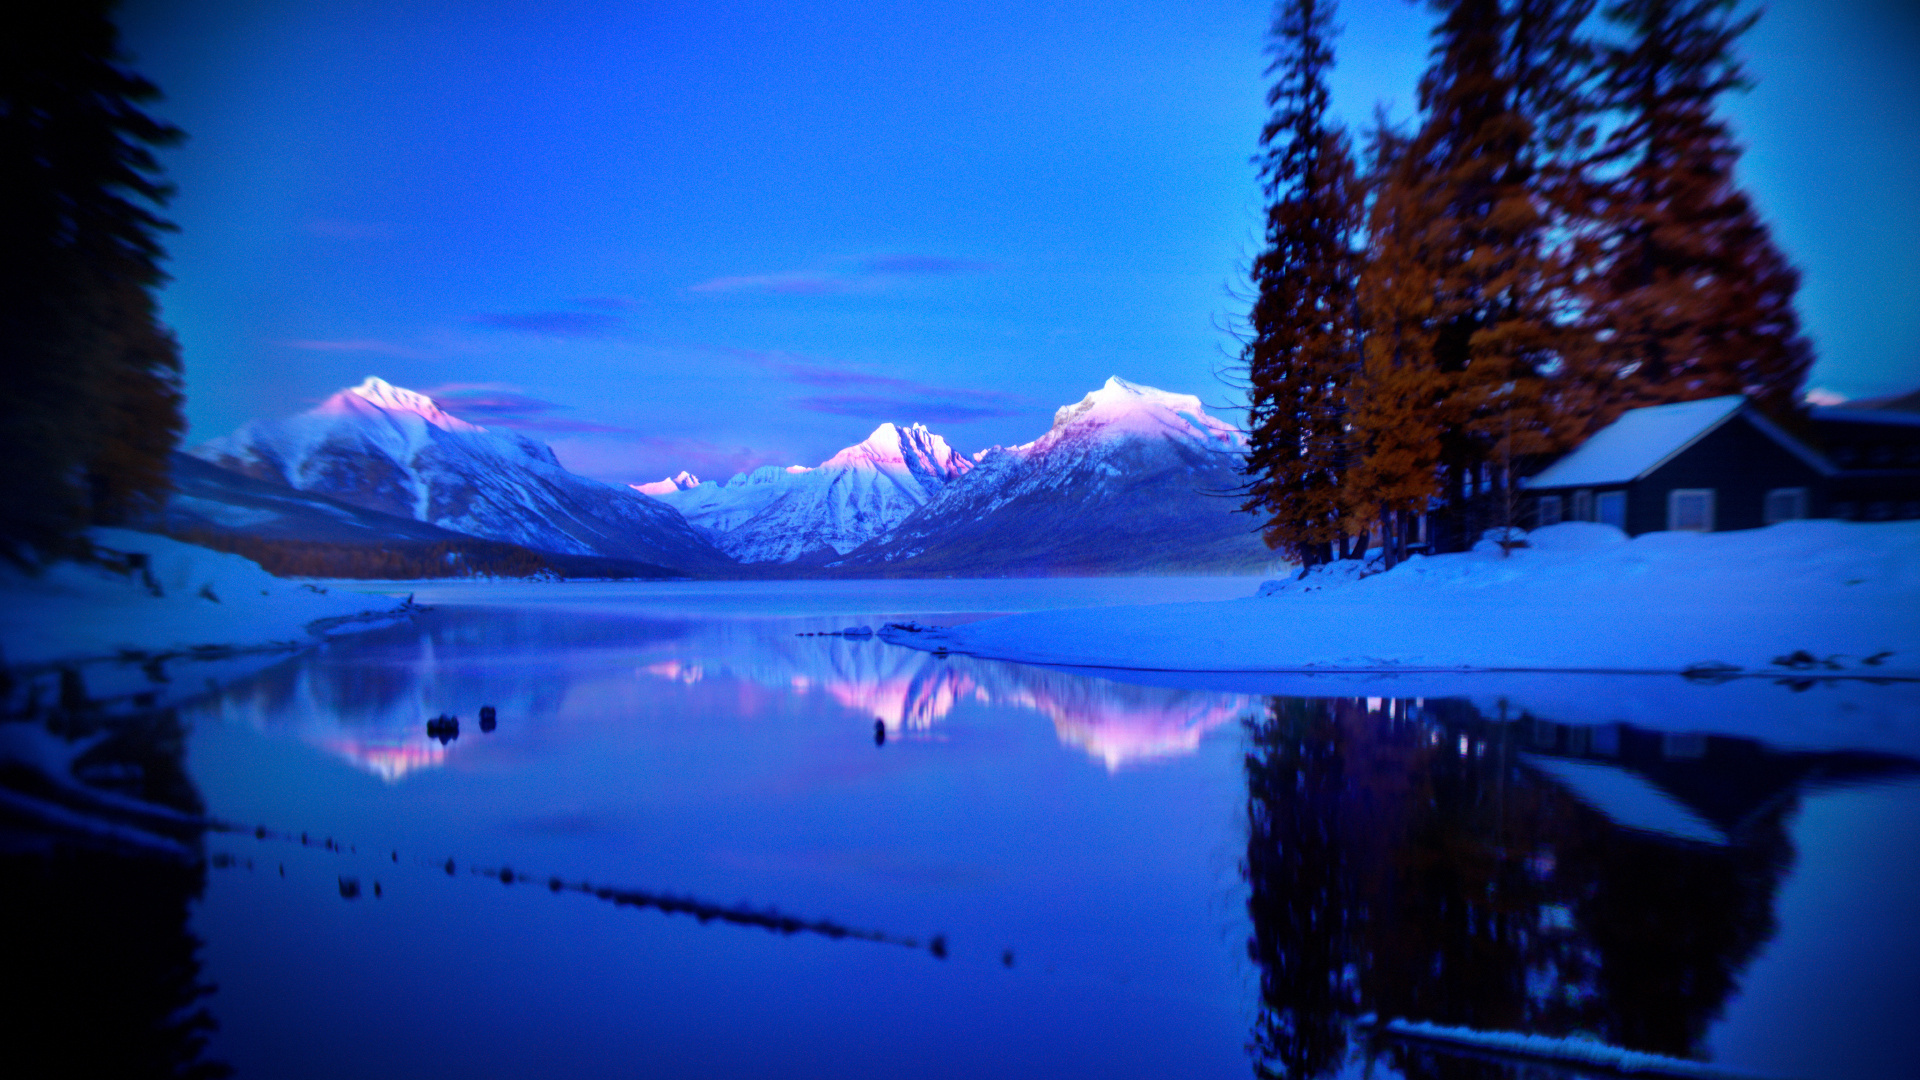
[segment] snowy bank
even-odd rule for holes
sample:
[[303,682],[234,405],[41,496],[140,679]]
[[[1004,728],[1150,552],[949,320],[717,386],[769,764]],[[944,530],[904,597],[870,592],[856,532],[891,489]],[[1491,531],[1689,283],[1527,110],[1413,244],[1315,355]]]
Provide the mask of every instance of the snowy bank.
[[123,573],[101,566],[60,562],[36,578],[0,568],[0,663],[21,666],[138,654],[199,653],[304,644],[320,635],[379,622],[398,614],[393,598],[274,578],[249,560],[142,532],[101,528],[90,535],[105,555],[144,555],[146,566]]
[[1505,553],[1489,542],[1474,552],[1412,559],[1388,572],[1361,576],[1353,564],[1263,587],[1260,596],[1230,601],[1026,614],[919,632],[888,628],[881,636],[898,644],[1030,663],[1195,672],[1355,671],[1549,671],[1692,672],[1707,678],[1744,673],[1920,677],[1920,522],[1864,523],[1801,520],[1754,530],[1710,534],[1660,532],[1629,539],[1612,527],[1572,522],[1536,531],[1525,546]]

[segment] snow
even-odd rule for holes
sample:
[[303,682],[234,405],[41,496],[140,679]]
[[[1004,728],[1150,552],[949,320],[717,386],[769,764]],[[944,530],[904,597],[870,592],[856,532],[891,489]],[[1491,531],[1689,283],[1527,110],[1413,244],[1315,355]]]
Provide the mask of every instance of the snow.
[[1098,389],[1086,395],[1080,402],[1057,409],[1052,429],[1036,441],[1011,448],[1014,453],[1032,455],[1079,434],[1098,431],[1102,438],[1113,439],[1129,436],[1174,437],[1218,445],[1231,449],[1244,445],[1244,436],[1233,426],[1208,415],[1197,396],[1164,391],[1112,376]]
[[1614,765],[1520,754],[1521,761],[1546,774],[1621,827],[1654,832],[1707,844],[1724,845],[1730,840],[1724,832],[1649,781]]
[[671,477],[649,483],[628,485],[635,490],[645,495],[656,496],[690,489],[701,486],[699,478],[683,470]]
[[1780,677],[1794,670],[1774,662],[1801,650],[1813,657],[1811,675],[1920,676],[1920,522],[1870,523],[1802,521],[1725,533],[1657,532],[1629,540],[1610,527],[1586,523],[1555,525],[1532,534],[1533,547],[1413,558],[1389,572],[1361,576],[1353,565],[1264,589],[1267,595],[1221,602],[1018,615],[924,634],[888,633],[899,643],[1030,663],[1207,672],[1556,670],[1676,673],[1707,662]]
[[746,563],[788,562],[827,550],[842,555],[882,535],[927,502],[937,491],[974,468],[972,461],[954,451],[944,439],[918,423],[904,428],[884,422],[862,441],[842,449],[816,468],[767,466],[734,477],[724,485],[673,485],[672,480],[634,487],[677,509],[687,520],[710,535],[726,554]]
[[676,512],[626,487],[613,487],[566,471],[546,445],[509,431],[491,431],[444,413],[428,396],[371,377],[358,386],[336,393],[315,409],[289,418],[251,421],[234,433],[190,450],[191,455],[236,472],[469,535],[499,539],[545,551],[636,559],[689,570],[729,562]]
[[1920,426],[1920,414],[1889,409],[1877,409],[1830,407],[1815,407],[1809,411],[1813,419],[1885,425]]
[[1527,481],[1530,488],[1582,486],[1630,482],[1644,475],[1736,415],[1746,404],[1744,396],[1728,396],[1631,410],[1562,459]]
[[335,586],[319,587],[273,577],[251,561],[151,534],[115,529],[94,530],[94,544],[111,552],[147,554],[157,596],[137,572],[125,576],[101,567],[59,562],[35,578],[11,569],[0,570],[0,655],[9,666],[110,657],[130,650],[148,653],[178,652],[211,646],[241,649],[310,642],[330,622],[336,629],[366,624],[355,620],[396,610],[395,600]]
[[1526,1057],[1600,1067],[1619,1073],[1672,1077],[1730,1078],[1740,1076],[1705,1062],[1631,1050],[1588,1037],[1556,1037],[1505,1031],[1492,1031],[1414,1021],[1391,1020],[1379,1026],[1398,1037],[1433,1041]]

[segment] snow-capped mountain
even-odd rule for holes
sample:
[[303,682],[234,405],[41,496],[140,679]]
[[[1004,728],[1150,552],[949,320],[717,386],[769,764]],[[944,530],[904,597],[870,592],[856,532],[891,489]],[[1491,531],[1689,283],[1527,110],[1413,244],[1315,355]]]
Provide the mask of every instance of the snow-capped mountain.
[[710,535],[721,550],[743,563],[790,563],[803,559],[817,561],[845,554],[886,533],[972,467],[974,463],[920,424],[904,428],[885,422],[861,443],[845,448],[816,468],[767,466],[734,477],[724,485],[700,483],[684,472],[669,480],[634,487],[671,506]]
[[630,484],[629,487],[643,494],[656,496],[700,486],[701,480],[687,471],[683,470],[674,476],[658,481],[642,484]]
[[504,540],[540,550],[641,560],[687,570],[721,569],[732,562],[676,512],[655,499],[575,475],[562,468],[549,447],[513,432],[488,430],[443,412],[429,397],[371,377],[358,386],[338,392],[313,410],[285,419],[252,421],[232,434],[192,449],[192,455],[239,473],[461,533]]
[[895,573],[1048,574],[1258,570],[1274,558],[1257,535],[1254,520],[1235,511],[1244,438],[1234,427],[1208,415],[1197,397],[1137,385],[1115,377],[1080,401],[1057,411],[1052,429],[1031,443],[984,451],[975,470],[949,484],[888,533],[827,565]]

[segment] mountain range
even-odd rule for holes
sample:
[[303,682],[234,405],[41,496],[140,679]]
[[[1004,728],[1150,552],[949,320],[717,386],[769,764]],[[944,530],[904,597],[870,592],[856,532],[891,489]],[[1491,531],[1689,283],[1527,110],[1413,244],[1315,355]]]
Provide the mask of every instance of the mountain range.
[[964,455],[923,426],[886,423],[817,466],[766,466],[715,484],[683,472],[659,481],[615,487],[568,472],[547,446],[513,432],[492,430],[453,417],[427,396],[371,378],[294,417],[252,421],[232,434],[202,445],[175,471],[181,491],[163,517],[169,530],[375,544],[384,536],[418,543],[447,535],[484,538],[541,552],[615,560],[695,576],[971,576],[1260,571],[1273,559],[1232,497],[1245,440],[1233,427],[1207,415],[1198,399],[1114,379],[1056,414],[1051,430],[1031,442]]
[[336,393],[312,410],[288,418],[251,421],[235,432],[189,451],[194,456],[226,470],[388,515],[428,523],[453,532],[506,541],[540,551],[641,560],[695,573],[720,571],[735,563],[676,512],[650,497],[578,476],[562,467],[549,447],[518,434],[487,429],[450,416],[427,396],[370,377],[358,386]]

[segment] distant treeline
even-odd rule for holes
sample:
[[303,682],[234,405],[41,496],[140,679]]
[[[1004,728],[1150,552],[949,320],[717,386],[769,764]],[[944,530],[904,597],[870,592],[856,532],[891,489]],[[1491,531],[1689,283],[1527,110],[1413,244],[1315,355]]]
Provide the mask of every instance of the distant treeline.
[[479,539],[433,541],[396,541],[376,546],[261,537],[202,529],[171,530],[174,539],[249,558],[274,576],[389,580],[476,577],[627,578],[655,579],[680,576],[678,572],[650,564],[624,560],[540,552],[509,543]]

